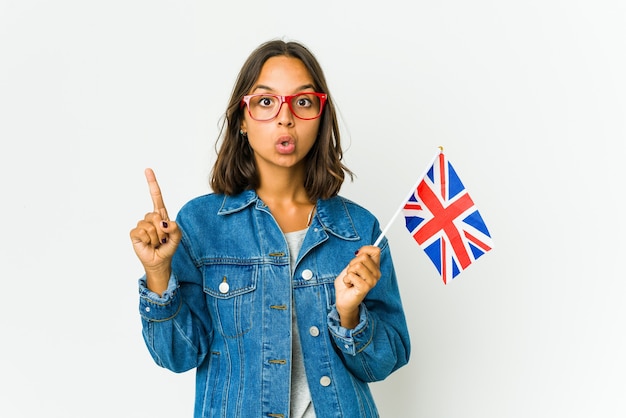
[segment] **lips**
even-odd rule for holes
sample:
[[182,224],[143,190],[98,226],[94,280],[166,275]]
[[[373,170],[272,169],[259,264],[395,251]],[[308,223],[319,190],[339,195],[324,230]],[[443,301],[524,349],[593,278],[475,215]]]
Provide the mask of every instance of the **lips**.
[[281,154],[289,154],[294,152],[295,150],[295,142],[292,137],[287,136],[283,136],[277,140],[275,146],[277,151]]

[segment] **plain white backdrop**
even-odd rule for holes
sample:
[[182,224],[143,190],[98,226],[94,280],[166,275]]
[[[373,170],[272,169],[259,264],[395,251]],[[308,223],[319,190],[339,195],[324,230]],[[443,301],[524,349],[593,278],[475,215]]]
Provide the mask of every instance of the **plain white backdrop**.
[[173,374],[154,365],[141,339],[136,280],[142,274],[127,233],[152,206],[142,170],[154,167],[172,216],[188,199],[207,192],[219,122],[236,75],[246,56],[260,43],[273,38],[295,39],[307,44],[321,61],[341,116],[346,163],[359,176],[342,189],[342,194],[368,207],[385,224],[441,144],[470,192],[494,237],[495,248],[446,287],[399,219],[388,233],[398,273],[413,344],[411,363],[386,380],[372,385],[383,418],[622,417],[626,416],[626,343],[624,182],[626,178],[626,3],[620,0],[437,1],[235,2],[136,0],[84,1],[0,0],[0,223],[1,296],[0,309],[0,416],[9,418],[192,417],[194,373]]

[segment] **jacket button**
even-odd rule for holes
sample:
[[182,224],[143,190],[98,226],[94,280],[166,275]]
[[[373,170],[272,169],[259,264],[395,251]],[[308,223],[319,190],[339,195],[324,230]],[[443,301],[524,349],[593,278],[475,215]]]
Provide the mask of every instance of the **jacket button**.
[[315,337],[319,336],[320,332],[319,328],[315,326],[311,326],[309,329],[309,332],[311,336]]
[[301,276],[303,279],[308,281],[309,280],[313,277],[313,273],[311,270],[307,269],[306,269],[302,272]]
[[229,289],[229,285],[227,282],[223,282],[219,284],[219,291],[223,294],[228,293]]
[[330,377],[326,376],[322,376],[320,379],[320,384],[325,387],[329,386],[331,384],[331,380]]

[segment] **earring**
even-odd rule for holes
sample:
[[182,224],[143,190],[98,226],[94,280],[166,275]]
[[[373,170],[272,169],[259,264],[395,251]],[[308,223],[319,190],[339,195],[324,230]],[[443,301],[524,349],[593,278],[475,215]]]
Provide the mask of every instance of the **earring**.
[[245,138],[247,137],[247,132],[245,132],[242,128],[240,131],[240,135]]

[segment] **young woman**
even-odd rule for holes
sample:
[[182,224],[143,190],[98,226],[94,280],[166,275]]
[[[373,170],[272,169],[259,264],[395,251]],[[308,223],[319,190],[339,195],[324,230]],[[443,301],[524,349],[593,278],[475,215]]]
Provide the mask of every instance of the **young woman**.
[[387,239],[377,247],[371,246],[380,232],[378,221],[366,209],[338,195],[346,174],[353,175],[344,165],[335,109],[320,64],[307,48],[296,42],[270,41],[259,46],[243,64],[227,108],[221,144],[211,178],[213,193],[193,199],[180,210],[175,221],[169,219],[154,172],[145,170],[154,207],[130,232],[134,249],[146,273],[139,281],[141,315],[145,342],[156,363],[177,373],[196,368],[195,417],[352,417],[359,418],[379,416],[367,383],[383,379],[408,362],[410,349],[408,331]]

